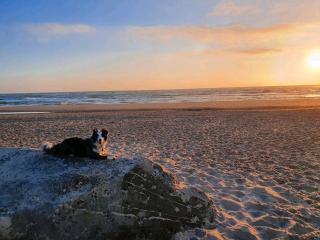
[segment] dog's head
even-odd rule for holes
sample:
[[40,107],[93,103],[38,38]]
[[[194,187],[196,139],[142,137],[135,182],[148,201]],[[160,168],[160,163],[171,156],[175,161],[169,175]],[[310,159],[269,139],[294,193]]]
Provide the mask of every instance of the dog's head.
[[106,150],[107,140],[108,132],[106,129],[98,130],[96,128],[92,130],[94,131],[93,132],[91,138],[93,143],[95,147],[94,151],[101,155],[105,155],[106,154]]

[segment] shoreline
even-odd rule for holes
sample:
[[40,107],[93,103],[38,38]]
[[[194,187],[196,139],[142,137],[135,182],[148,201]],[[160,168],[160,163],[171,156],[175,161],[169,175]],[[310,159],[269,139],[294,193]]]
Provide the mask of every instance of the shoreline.
[[128,111],[151,110],[245,110],[268,109],[301,109],[320,108],[320,99],[297,99],[293,100],[255,100],[233,101],[196,102],[176,103],[143,103],[121,104],[79,104],[57,105],[40,105],[18,106],[4,106],[0,107],[0,114],[10,113],[14,114],[24,113],[51,112],[55,113],[78,112],[94,112],[117,111]]

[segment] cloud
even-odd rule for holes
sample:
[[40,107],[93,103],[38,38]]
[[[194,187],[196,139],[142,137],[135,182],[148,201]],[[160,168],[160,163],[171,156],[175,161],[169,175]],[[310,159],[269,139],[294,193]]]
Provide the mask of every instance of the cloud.
[[247,5],[240,5],[231,0],[221,0],[216,6],[212,12],[208,15],[215,16],[240,16],[246,14],[251,14],[259,12],[259,11],[255,6]]
[[180,51],[175,54],[186,57],[197,57],[202,56],[204,57],[221,56],[225,55],[226,53],[231,54],[243,55],[250,56],[260,56],[273,54],[282,52],[284,50],[280,48],[256,47],[252,47],[244,48],[238,47],[240,48],[229,48],[213,49],[209,49],[197,51],[198,50],[184,51]]
[[71,35],[78,34],[85,34],[92,33],[96,32],[96,28],[92,26],[84,24],[72,24],[50,23],[42,23],[40,24],[28,24],[23,26],[24,30],[29,34],[41,39],[46,39],[54,37],[58,37]]
[[243,43],[255,41],[259,41],[264,42],[283,38],[292,33],[296,33],[300,26],[288,24],[281,25],[276,25],[268,27],[259,28],[255,27],[239,26],[216,27],[206,26],[163,26],[141,27],[130,27],[128,31],[137,37],[144,39],[155,39],[165,41],[177,38],[180,39],[190,39],[194,41],[206,43]]
[[269,55],[283,52],[290,49],[294,51],[300,49],[309,48],[316,44],[314,39],[319,39],[320,33],[320,22],[306,23],[277,24],[266,27],[232,26],[219,27],[207,26],[159,26],[137,27],[130,27],[127,31],[140,41],[156,41],[160,44],[173,44],[181,47],[178,51],[188,51],[205,56],[215,55],[223,53],[230,54],[240,54],[250,56]]
[[289,1],[279,1],[273,4],[270,11],[271,17],[279,16],[281,21],[284,22],[311,22],[320,21],[320,1],[316,0],[293,0]]
[[229,17],[229,21],[233,17],[237,17],[237,20],[241,20],[250,24],[265,24],[298,23],[305,23],[320,22],[320,1],[314,0],[294,0],[272,1],[252,1],[251,0],[249,4],[248,1],[232,0],[220,0],[211,12],[209,12],[208,16],[219,17]]
[[269,54],[278,53],[284,51],[280,48],[276,48],[260,47],[251,47],[253,48],[239,49],[230,49],[231,52],[233,52],[248,55],[260,55]]

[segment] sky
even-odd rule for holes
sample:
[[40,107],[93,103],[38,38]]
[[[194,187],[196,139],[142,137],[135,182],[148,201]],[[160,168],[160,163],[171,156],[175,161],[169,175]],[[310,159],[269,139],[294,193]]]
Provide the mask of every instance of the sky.
[[51,0],[0,0],[0,93],[27,92],[96,91],[162,89],[207,88],[320,84],[320,1],[316,0],[163,0]]

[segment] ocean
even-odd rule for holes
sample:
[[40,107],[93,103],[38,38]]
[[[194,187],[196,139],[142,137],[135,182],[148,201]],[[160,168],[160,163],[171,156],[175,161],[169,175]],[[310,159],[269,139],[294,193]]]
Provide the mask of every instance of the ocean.
[[240,88],[191,89],[185,90],[165,90],[131,91],[109,91],[87,92],[70,92],[48,93],[27,93],[5,94],[0,94],[0,106],[42,105],[82,104],[109,104],[132,103],[171,103],[194,102],[227,101],[256,100],[275,100],[298,99],[320,99],[320,86],[286,86],[284,87],[262,87]]

